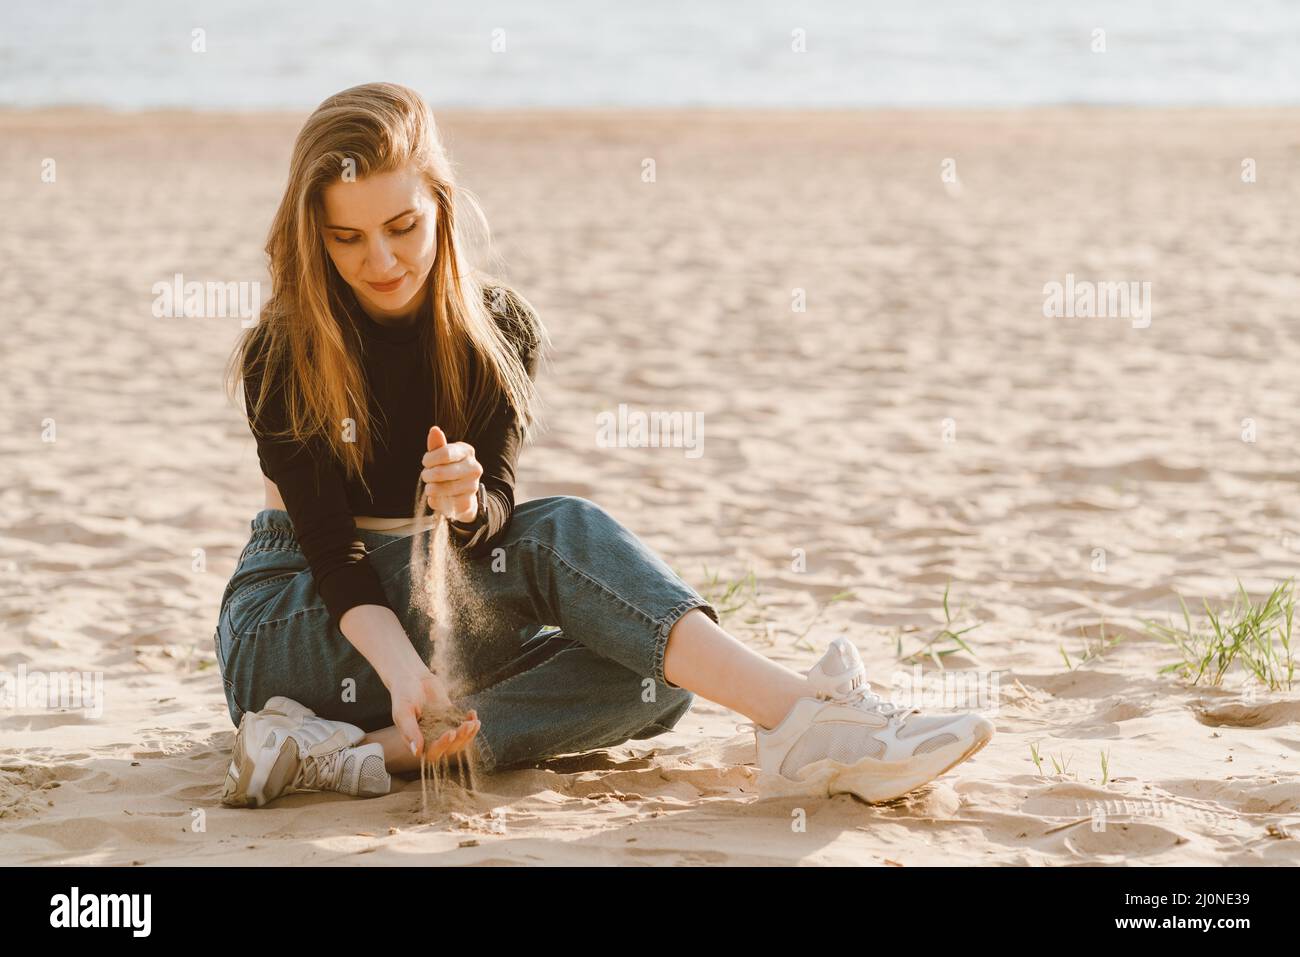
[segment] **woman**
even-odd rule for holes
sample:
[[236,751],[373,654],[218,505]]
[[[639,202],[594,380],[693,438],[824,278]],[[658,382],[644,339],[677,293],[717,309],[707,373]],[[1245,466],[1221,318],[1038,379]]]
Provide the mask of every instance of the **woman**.
[[[468,750],[486,773],[663,733],[677,725],[698,693],[752,719],[761,770],[796,787],[886,801],[921,785],[977,751],[993,733],[989,722],[974,714],[926,717],[883,701],[868,691],[858,653],[840,638],[804,675],[771,662],[719,628],[716,611],[633,534],[590,500],[560,495],[514,505],[516,456],[537,419],[534,379],[545,330],[526,298],[472,267],[467,245],[471,224],[488,236],[480,209],[456,178],[425,102],[409,88],[379,82],[355,87],[327,99],[308,119],[295,142],[287,187],[267,240],[273,294],[231,358],[230,379],[240,374],[267,495],[222,601],[215,643],[231,716],[239,729],[222,803],[255,807],[295,790],[328,789],[356,795],[387,794],[392,774]],[[446,522],[459,569],[454,598],[459,684],[431,671],[430,619],[414,603],[420,583],[411,561],[427,547],[433,524],[411,519],[415,496]],[[426,748],[417,720],[451,706],[466,717]]]

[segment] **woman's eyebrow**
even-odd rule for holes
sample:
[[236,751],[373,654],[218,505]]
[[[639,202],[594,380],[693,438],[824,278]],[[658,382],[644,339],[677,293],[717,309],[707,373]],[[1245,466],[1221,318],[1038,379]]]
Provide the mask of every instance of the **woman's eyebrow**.
[[[412,208],[404,211],[396,215],[385,221],[382,225],[386,225],[407,215],[417,212],[418,211]],[[361,230],[351,227],[339,226],[330,224],[326,224],[324,228],[342,231],[348,231],[361,232]]]

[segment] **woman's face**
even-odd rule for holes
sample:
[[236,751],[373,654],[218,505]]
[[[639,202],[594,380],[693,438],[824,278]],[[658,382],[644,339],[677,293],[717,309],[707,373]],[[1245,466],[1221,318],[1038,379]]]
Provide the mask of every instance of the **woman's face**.
[[393,172],[377,174],[351,182],[339,181],[326,188],[323,195],[324,213],[322,236],[331,259],[341,276],[351,286],[367,313],[378,320],[408,318],[422,303],[425,283],[437,253],[436,228],[437,207],[423,179],[412,166]]

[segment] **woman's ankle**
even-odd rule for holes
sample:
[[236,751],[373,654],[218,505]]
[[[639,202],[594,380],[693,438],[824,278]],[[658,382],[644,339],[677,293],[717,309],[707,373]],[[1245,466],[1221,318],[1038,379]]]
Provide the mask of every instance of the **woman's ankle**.
[[805,678],[795,675],[796,683],[788,685],[779,692],[761,713],[750,718],[763,731],[770,731],[782,725],[801,698],[813,696]]

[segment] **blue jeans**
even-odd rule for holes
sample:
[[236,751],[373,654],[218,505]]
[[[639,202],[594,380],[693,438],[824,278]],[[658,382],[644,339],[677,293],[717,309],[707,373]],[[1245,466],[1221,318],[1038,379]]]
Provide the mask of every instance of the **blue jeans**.
[[[553,757],[652,737],[672,729],[692,706],[694,694],[666,681],[663,669],[667,638],[674,623],[691,608],[700,608],[716,622],[718,613],[629,530],[592,501],[572,496],[552,496],[517,504],[507,530],[488,555],[462,560],[464,581],[480,601],[458,602],[453,614],[465,691],[454,703],[476,711],[482,725],[476,739],[482,769],[490,771],[531,764]],[[375,670],[342,633],[321,600],[286,511],[265,508],[251,520],[252,535],[223,594],[214,642],[232,722],[238,723],[246,711],[260,711],[271,696],[285,695],[327,718],[350,722],[368,732],[392,725],[390,695]],[[432,531],[402,538],[362,528],[358,531],[390,602],[415,649],[427,663],[432,650],[430,619],[412,604],[412,543],[423,549]]]

